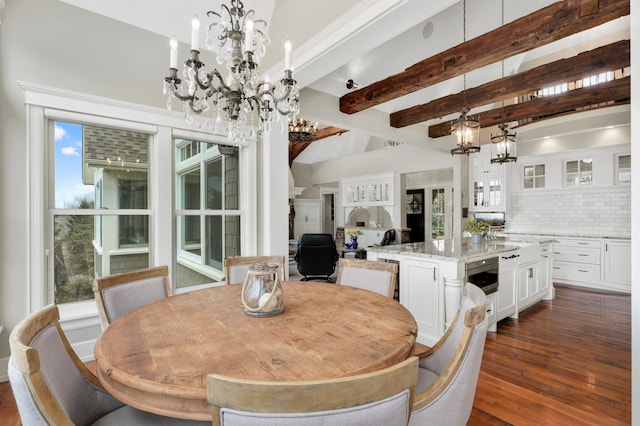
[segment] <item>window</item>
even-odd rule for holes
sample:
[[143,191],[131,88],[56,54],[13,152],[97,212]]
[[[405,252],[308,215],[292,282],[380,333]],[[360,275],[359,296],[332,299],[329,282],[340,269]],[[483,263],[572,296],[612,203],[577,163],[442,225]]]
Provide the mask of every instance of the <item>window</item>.
[[85,124],[52,120],[49,144],[53,159],[54,175],[50,188],[53,192],[53,205],[49,208],[53,218],[52,228],[54,300],[57,304],[93,299],[92,283],[95,277],[149,267],[149,219],[147,186],[148,157],[150,134]]
[[175,142],[177,155],[175,187],[176,199],[176,218],[177,240],[176,244],[178,259],[177,287],[186,287],[212,281],[222,281],[224,277],[224,257],[240,255],[239,166],[237,152],[227,155],[221,154],[216,144],[176,138]]
[[545,164],[536,164],[534,165],[527,165],[523,166],[523,188],[527,189],[532,188],[545,188]]
[[436,189],[432,189],[431,200],[431,235],[432,239],[443,239],[445,234],[445,188],[440,188]]
[[[52,303],[58,304],[65,323],[84,327],[84,321],[97,313],[91,285],[95,277],[158,265],[170,265],[174,289],[180,277],[180,283],[210,285],[214,280],[210,276],[220,273],[223,256],[241,251],[255,252],[257,233],[240,237],[241,227],[255,229],[256,215],[253,209],[241,209],[241,204],[251,203],[245,188],[241,191],[237,188],[240,165],[255,158],[255,145],[249,145],[227,157],[221,156],[216,144],[225,137],[195,131],[186,123],[168,118],[171,114],[142,106],[80,94],[21,84],[25,92],[27,111],[28,171],[29,175],[28,220],[31,231],[28,243],[29,288],[29,310],[34,311]],[[178,194],[173,189],[177,174],[176,164],[180,165],[179,174],[191,174],[186,182],[193,187],[193,179],[202,190],[186,192],[186,204],[190,209],[176,212]],[[183,238],[183,229],[177,229],[176,214],[189,217],[192,222],[186,230],[186,243],[177,250],[178,238]],[[181,261],[185,246],[203,261],[187,263]],[[189,142],[182,152],[176,152],[175,139],[178,135]],[[243,188],[255,187],[255,175],[240,179]],[[171,127],[167,122],[183,123],[185,127]],[[198,206],[201,200],[210,207]],[[200,184],[200,179],[213,187]]]
[[592,181],[592,159],[584,159],[582,160],[578,160],[566,161],[565,166],[565,186],[569,187],[572,186],[591,185]]
[[631,182],[631,154],[617,154],[615,160],[615,180],[616,184],[626,184]]

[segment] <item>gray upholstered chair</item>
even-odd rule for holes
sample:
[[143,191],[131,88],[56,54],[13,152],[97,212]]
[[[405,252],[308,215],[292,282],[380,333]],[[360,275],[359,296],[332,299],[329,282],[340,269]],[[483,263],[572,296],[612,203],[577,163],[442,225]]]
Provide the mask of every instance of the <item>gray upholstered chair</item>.
[[125,405],[114,398],[102,388],[97,378],[76,355],[59,325],[59,312],[57,306],[50,305],[22,320],[13,330],[10,336],[11,354],[8,369],[10,381],[22,423],[29,426],[40,425],[75,426],[93,425],[207,425],[211,422],[198,422],[164,417],[138,410]]
[[171,295],[171,287],[169,279],[167,266],[161,266],[111,275],[95,279],[93,285],[93,289],[98,310],[100,314],[103,330],[119,317],[131,311],[154,301],[167,297]]
[[213,425],[234,426],[306,426],[317,425],[406,426],[410,415],[412,399],[418,369],[417,358],[411,357],[404,361],[380,371],[326,380],[278,382],[274,381],[249,381],[213,374],[207,375],[207,400],[213,405]]
[[413,409],[410,424],[418,426],[427,424],[450,425],[464,425],[468,422],[472,409],[482,358],[488,325],[486,315],[486,296],[480,289],[472,284],[466,284],[460,309],[452,325],[441,339],[432,348],[421,355],[420,364]]
[[398,264],[396,263],[377,261],[371,261],[359,259],[354,259],[340,258],[338,265],[338,272],[336,284],[346,285],[373,291],[388,297],[393,297],[397,284]]
[[247,274],[251,265],[259,263],[277,264],[279,268],[278,274],[280,280],[283,281],[286,279],[285,274],[285,256],[238,256],[236,257],[228,257],[224,259],[225,271],[225,280],[227,285],[232,284],[243,284]]

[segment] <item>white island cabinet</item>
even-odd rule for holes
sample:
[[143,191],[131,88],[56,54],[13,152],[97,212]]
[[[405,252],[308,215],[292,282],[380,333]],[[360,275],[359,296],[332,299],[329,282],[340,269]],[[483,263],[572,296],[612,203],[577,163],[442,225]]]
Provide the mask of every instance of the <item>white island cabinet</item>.
[[511,316],[517,317],[517,277],[518,255],[514,253],[505,253],[500,255],[499,262],[499,286],[497,298],[497,305],[496,322]]
[[[438,263],[414,259],[406,259],[400,262],[400,277],[404,278],[405,285],[401,285],[399,295],[400,303],[408,309],[413,315],[418,326],[418,340],[423,341],[430,341],[431,336],[436,336],[440,334],[442,326],[441,315],[438,275]],[[407,285],[407,283],[421,283],[421,285]]]
[[[413,315],[418,326],[417,342],[430,346],[434,345],[441,337],[452,322],[460,306],[465,278],[465,264],[470,261],[480,260],[498,256],[500,253],[517,251],[519,247],[506,245],[501,242],[486,241],[480,244],[472,244],[470,237],[459,240],[434,240],[425,242],[373,247],[367,249],[367,260],[383,260],[399,262],[399,300]],[[496,300],[492,295],[487,307],[490,320],[495,324]]]

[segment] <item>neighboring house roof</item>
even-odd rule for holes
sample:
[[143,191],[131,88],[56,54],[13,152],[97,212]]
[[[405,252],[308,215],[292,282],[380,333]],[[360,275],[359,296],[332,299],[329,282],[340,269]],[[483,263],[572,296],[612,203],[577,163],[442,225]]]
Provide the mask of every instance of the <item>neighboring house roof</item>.
[[147,134],[124,130],[83,125],[83,183],[88,184],[93,184],[93,167],[100,167],[106,169],[129,169],[146,170],[148,165],[149,135]]

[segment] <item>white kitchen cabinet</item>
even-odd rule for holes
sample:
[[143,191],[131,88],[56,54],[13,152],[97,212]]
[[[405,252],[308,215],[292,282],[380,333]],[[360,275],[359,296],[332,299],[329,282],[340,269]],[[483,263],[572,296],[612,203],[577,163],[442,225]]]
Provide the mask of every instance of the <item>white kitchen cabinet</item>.
[[499,285],[497,295],[496,322],[510,316],[517,317],[517,290],[516,286],[517,278],[517,254],[507,253],[500,256],[499,262]]
[[557,237],[553,247],[553,257],[552,280],[561,283],[578,286],[625,292],[630,293],[631,289],[631,252],[629,240],[600,238],[573,238]]
[[601,280],[601,266],[600,262],[601,250],[601,243],[599,239],[565,238],[557,238],[553,250],[553,280],[573,285],[584,286],[590,283],[599,283]]
[[517,309],[519,312],[536,303],[539,299],[539,286],[538,277],[539,265],[535,262],[527,263],[523,265],[519,265],[517,275],[518,276],[517,281],[518,294]]
[[477,177],[473,179],[471,190],[471,203],[470,208],[474,211],[499,211],[504,210],[505,205],[504,196],[505,192],[504,187],[504,177],[500,176],[491,176],[489,177]]
[[344,207],[361,206],[370,206],[391,205],[395,205],[394,192],[394,173],[383,173],[381,174],[362,176],[355,178],[346,178],[340,180],[340,190]]
[[503,174],[503,165],[498,163],[491,163],[491,153],[489,149],[488,152],[484,152],[484,147],[481,147],[481,152],[472,154],[470,157],[470,161],[471,173],[475,176],[490,175],[499,175]]
[[611,284],[620,286],[631,291],[631,244],[629,240],[606,240],[604,243],[603,253],[604,261],[604,277],[605,281]]
[[440,336],[444,326],[441,322],[439,285],[438,276],[438,263],[409,259],[403,259],[400,263],[400,303],[408,309],[414,317],[418,326],[418,333],[417,340],[421,342],[434,342],[434,336]]
[[486,314],[488,326],[488,331],[495,332],[497,331],[497,291],[486,296]]
[[469,172],[470,180],[470,192],[469,209],[472,211],[504,211],[507,204],[506,199],[507,189],[505,185],[506,169],[510,170],[508,165],[497,164],[491,163],[491,155],[490,151],[484,151],[484,146],[480,153],[472,154],[470,158],[470,168]]
[[542,299],[548,300],[553,298],[553,292],[551,291],[552,275],[552,259],[551,244],[547,243],[545,244],[541,244],[541,248],[538,280],[539,278],[539,291]]

